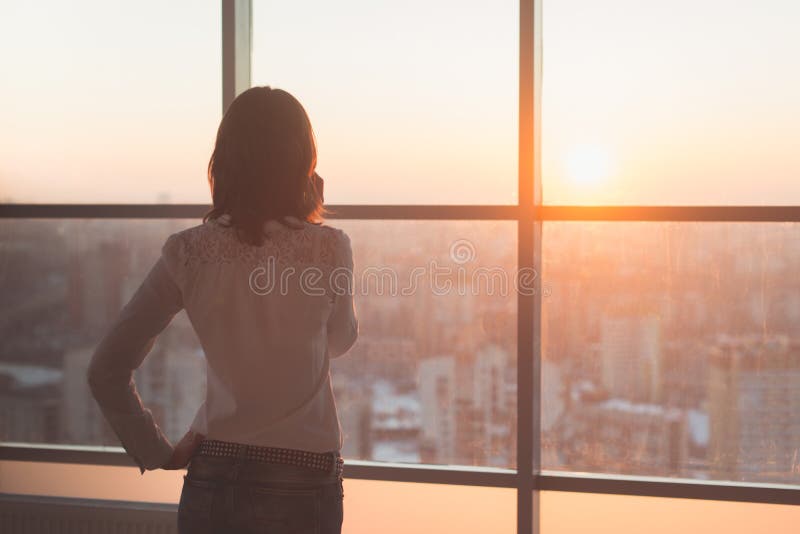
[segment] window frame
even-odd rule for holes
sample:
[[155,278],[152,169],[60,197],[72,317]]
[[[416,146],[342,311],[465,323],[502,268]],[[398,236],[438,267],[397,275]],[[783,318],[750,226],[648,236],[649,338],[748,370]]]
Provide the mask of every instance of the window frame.
[[[541,292],[517,296],[517,469],[416,465],[348,460],[347,477],[356,479],[515,488],[517,492],[517,533],[523,534],[539,533],[539,490],[800,505],[800,486],[549,471],[541,469],[541,395]],[[518,269],[531,268],[541,273],[543,224],[551,221],[800,222],[800,205],[774,206],[596,206],[542,205],[541,198],[539,121],[541,105],[541,0],[519,0],[519,62],[518,203],[511,205],[330,205],[330,219],[367,220],[502,220],[517,221]],[[202,217],[210,206],[200,204],[0,204],[0,219],[46,218],[69,219],[178,219]],[[222,60],[223,110],[241,92],[250,86],[252,35],[252,0],[222,0]],[[0,461],[7,460],[126,466],[135,465],[121,448],[0,443]]]

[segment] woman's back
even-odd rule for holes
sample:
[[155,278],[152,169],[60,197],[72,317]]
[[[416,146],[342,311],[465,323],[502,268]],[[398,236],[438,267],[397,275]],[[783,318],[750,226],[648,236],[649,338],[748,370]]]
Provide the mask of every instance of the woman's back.
[[355,340],[357,328],[352,299],[352,259],[348,237],[341,230],[288,218],[285,223],[270,221],[264,225],[265,238],[260,246],[242,243],[228,217],[223,216],[171,236],[163,248],[164,261],[183,298],[183,304],[200,340],[207,358],[208,380],[207,402],[198,414],[192,429],[210,438],[259,445],[300,449],[322,452],[341,448],[341,439],[328,371],[329,359],[345,352]]

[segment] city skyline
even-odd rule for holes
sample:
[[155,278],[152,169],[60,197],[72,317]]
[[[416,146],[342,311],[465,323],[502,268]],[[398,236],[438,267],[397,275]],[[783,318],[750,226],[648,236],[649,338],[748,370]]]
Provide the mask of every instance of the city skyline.
[[[546,223],[544,231],[542,281],[550,290],[542,299],[542,468],[644,475],[797,483],[800,424],[794,391],[800,383],[800,344],[792,329],[800,314],[797,281],[789,274],[800,259],[795,225],[724,223]],[[348,356],[334,362],[332,374],[345,434],[345,454],[352,459],[512,467],[516,464],[516,293],[490,292],[437,294],[422,286],[415,293],[395,295],[356,290],[362,335]],[[117,442],[92,403],[81,370],[108,322],[136,288],[167,235],[194,223],[176,221],[12,221],[5,223],[1,241],[6,252],[1,284],[16,318],[5,317],[1,373],[7,407],[0,440],[113,445]],[[492,266],[513,272],[516,265],[516,233],[512,222],[441,222],[403,221],[381,226],[367,221],[336,221],[352,238],[357,273],[372,266],[391,267],[401,276],[432,260],[473,271]],[[178,439],[193,417],[201,396],[204,358],[186,317],[179,313],[136,375],[140,391],[171,439]],[[727,376],[717,363],[720,346],[783,347],[783,365],[796,374],[776,373],[766,364]],[[728,399],[756,395],[768,391],[763,409],[731,408]],[[756,434],[739,433],[740,422],[755,418],[769,423]],[[472,245],[471,256],[453,255],[452,243]],[[51,255],[30,257],[32,242],[47,246]],[[738,443],[745,456],[720,447],[719,442]],[[738,389],[719,389],[733,379]],[[33,415],[11,417],[9,410]]]

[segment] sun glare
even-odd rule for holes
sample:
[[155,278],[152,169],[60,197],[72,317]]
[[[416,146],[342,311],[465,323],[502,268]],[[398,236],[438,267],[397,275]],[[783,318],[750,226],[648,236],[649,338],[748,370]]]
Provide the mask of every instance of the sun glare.
[[566,159],[566,169],[568,177],[572,184],[578,186],[596,186],[608,181],[612,173],[612,164],[611,157],[608,150],[603,147],[595,145],[579,145],[573,147],[568,153]]

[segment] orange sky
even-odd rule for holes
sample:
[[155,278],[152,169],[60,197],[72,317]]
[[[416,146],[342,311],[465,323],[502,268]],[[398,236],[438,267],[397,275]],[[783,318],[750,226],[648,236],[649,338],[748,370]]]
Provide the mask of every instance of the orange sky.
[[[543,196],[548,203],[775,204],[800,201],[795,182],[800,169],[800,73],[798,69],[800,4],[787,0],[640,2],[633,0],[561,0],[544,2],[543,160]],[[279,86],[295,93],[306,106],[319,137],[319,173],[326,177],[326,195],[331,203],[516,203],[518,3],[410,0],[401,4],[355,1],[309,3],[254,1],[253,83]],[[205,168],[220,115],[220,10],[218,0],[128,3],[87,0],[68,2],[11,2],[0,20],[0,46],[8,52],[0,56],[0,95],[7,104],[0,113],[0,200],[24,202],[206,202]]]

